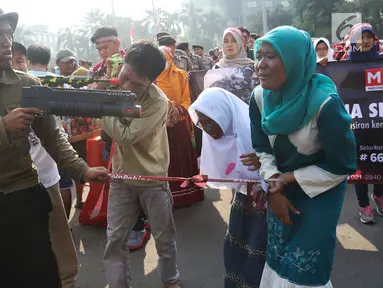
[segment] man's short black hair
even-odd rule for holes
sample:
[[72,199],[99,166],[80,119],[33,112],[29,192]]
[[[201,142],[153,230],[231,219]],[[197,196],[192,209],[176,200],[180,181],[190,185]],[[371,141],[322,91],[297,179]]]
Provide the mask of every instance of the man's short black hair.
[[255,40],[256,40],[261,37],[259,34],[255,33],[251,33],[250,35],[250,39],[251,38]]
[[242,33],[243,35],[243,33],[247,35],[247,37],[250,37],[250,31],[247,29],[241,26],[237,27],[237,29],[239,29]]
[[91,38],[91,42],[96,45],[96,41],[101,38],[105,37],[109,37],[113,36],[118,37],[118,33],[115,27],[109,26],[105,26],[98,28]]
[[15,54],[16,51],[25,56],[27,56],[27,50],[25,46],[18,42],[13,42],[12,47],[12,54]]
[[37,64],[39,64],[48,65],[50,61],[51,57],[51,53],[49,48],[45,46],[39,45],[32,45],[27,48],[27,57],[28,59],[32,65]]
[[129,48],[125,57],[125,63],[129,64],[132,68],[139,76],[146,77],[152,82],[162,73],[165,68],[166,61],[164,56],[162,52],[150,41],[143,40],[135,43]]
[[181,50],[185,52],[186,52],[187,49],[189,49],[189,43],[187,42],[182,42],[178,44],[176,48],[177,49]]

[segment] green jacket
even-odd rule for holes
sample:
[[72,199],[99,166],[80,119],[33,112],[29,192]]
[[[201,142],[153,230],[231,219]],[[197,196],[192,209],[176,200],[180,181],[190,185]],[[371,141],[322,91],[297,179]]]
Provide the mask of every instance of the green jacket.
[[[32,76],[25,73],[9,69],[0,72],[0,193],[9,193],[37,185],[39,181],[36,168],[34,166],[29,153],[30,147],[28,136],[30,131],[26,130],[15,133],[10,133],[5,130],[3,118],[7,113],[20,106],[21,90],[22,87],[34,85],[40,85],[39,81]],[[89,168],[87,164],[81,159],[69,143],[66,136],[60,132],[53,115],[36,118],[31,127],[40,139],[43,146],[46,150],[58,164],[59,167],[67,170],[74,179],[80,180]]]

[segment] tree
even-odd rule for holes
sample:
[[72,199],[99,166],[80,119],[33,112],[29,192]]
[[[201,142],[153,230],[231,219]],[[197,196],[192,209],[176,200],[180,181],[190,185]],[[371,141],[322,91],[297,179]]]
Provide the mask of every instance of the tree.
[[[267,17],[268,27],[270,30],[276,27],[286,25],[293,25],[294,13],[292,9],[288,7],[284,7],[281,3],[275,5],[273,9],[267,10]],[[248,21],[249,25],[248,26],[250,30],[255,32],[261,34],[260,31],[263,31],[262,11],[258,10],[256,14],[249,17]]]
[[147,27],[147,28],[152,35],[153,36],[164,29],[166,25],[166,20],[167,12],[160,8],[154,8],[153,6],[153,9],[145,11],[146,15],[143,21],[144,26]]
[[181,25],[182,21],[181,20],[181,16],[179,12],[169,13],[165,12],[164,19],[165,30],[175,37],[176,37],[181,34],[182,30]]
[[192,1],[188,2],[190,3],[183,4],[181,12],[181,18],[185,29],[183,30],[187,30],[188,37],[190,41],[195,42],[200,30],[201,26],[201,22],[203,21],[202,14],[202,9],[196,8]]
[[219,14],[215,12],[209,12],[211,13],[206,13],[202,15],[202,29],[204,32],[205,36],[207,36],[213,39],[216,38],[221,39],[223,34],[224,29],[225,29],[227,24],[225,18],[224,18]]
[[124,49],[128,48],[131,44],[130,33],[131,28],[134,26],[134,22],[132,18],[128,17],[117,17],[115,20],[115,28],[117,29],[119,37],[121,41],[121,47]]
[[33,44],[35,44],[35,36],[33,32],[29,30],[26,26],[22,25],[18,25],[13,35],[15,41],[20,43],[27,47]]
[[76,51],[77,44],[76,41],[76,35],[74,32],[75,29],[71,28],[66,28],[61,30],[60,31],[58,37],[57,50],[59,50],[64,47],[70,49],[74,51]]
[[149,30],[148,23],[143,20],[137,20],[139,21],[134,21],[133,26],[134,36],[134,40],[142,39],[149,40],[154,40],[152,35]]
[[[93,34],[99,27],[107,25],[107,17],[98,9],[94,9],[96,10],[90,10],[92,11],[86,13],[84,18],[82,22],[83,22],[84,26],[83,27],[87,32],[88,30],[88,35],[93,35]],[[109,21],[114,21],[110,19],[109,17]]]
[[383,37],[383,7],[380,0],[354,0],[352,1],[344,1],[341,3],[337,4],[335,8],[337,12],[344,13],[353,13],[357,12],[362,14],[362,21],[370,23],[374,28],[376,32],[379,37]]
[[323,37],[330,39],[331,33],[331,25],[332,13],[337,12],[335,7],[346,0],[323,0],[319,1],[313,0],[295,0],[291,2],[295,7],[295,18],[293,22],[294,26],[301,29],[306,31],[314,36]]

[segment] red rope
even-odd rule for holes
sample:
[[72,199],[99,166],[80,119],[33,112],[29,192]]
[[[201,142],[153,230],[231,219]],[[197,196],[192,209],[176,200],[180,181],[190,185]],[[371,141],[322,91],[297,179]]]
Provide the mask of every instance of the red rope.
[[179,182],[183,182],[180,187],[184,188],[187,187],[189,183],[193,183],[198,186],[204,188],[207,182],[224,183],[240,183],[244,184],[255,183],[260,183],[261,181],[270,182],[284,182],[280,179],[259,180],[241,179],[232,179],[214,178],[210,178],[206,175],[197,175],[189,178],[181,177],[172,177],[150,176],[135,175],[123,174],[111,174],[111,181],[125,180],[134,181],[158,181]]

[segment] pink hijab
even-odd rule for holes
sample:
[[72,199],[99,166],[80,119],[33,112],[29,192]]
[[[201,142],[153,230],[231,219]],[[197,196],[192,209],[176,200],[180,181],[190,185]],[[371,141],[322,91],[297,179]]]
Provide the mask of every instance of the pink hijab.
[[256,63],[254,61],[248,58],[245,50],[245,46],[244,48],[241,34],[242,35],[240,30],[236,28],[229,28],[224,31],[223,38],[224,39],[226,35],[230,33],[234,38],[238,46],[238,50],[237,54],[233,56],[230,56],[226,55],[223,51],[223,58],[218,62],[218,66],[221,68],[239,68],[253,65]]

